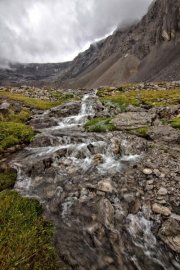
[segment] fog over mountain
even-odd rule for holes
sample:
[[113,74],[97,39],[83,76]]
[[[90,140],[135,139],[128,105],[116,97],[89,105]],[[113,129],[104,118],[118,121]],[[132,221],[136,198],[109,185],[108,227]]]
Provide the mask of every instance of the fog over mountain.
[[73,59],[79,52],[87,48],[89,44],[105,36],[113,31],[116,27],[124,21],[139,19],[146,13],[148,7],[152,0],[97,0],[89,0],[87,1],[81,0],[0,0],[0,31],[1,35],[0,50],[0,63],[1,67],[7,67],[7,62],[60,62]]

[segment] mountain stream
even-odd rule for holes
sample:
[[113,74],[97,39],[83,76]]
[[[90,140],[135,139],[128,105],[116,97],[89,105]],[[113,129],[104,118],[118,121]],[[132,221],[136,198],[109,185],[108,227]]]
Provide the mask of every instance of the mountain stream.
[[[95,93],[89,93],[82,98],[79,114],[65,117],[56,118],[58,125],[40,129],[33,143],[19,154],[16,159],[12,162],[18,173],[15,189],[23,195],[34,198],[40,201],[44,208],[45,214],[55,224],[55,244],[60,255],[73,269],[90,270],[102,269],[113,270],[117,269],[124,270],[167,270],[180,269],[179,265],[174,255],[165,248],[153,232],[155,228],[155,224],[151,217],[150,211],[147,205],[142,205],[137,211],[131,210],[137,205],[132,192],[123,197],[121,194],[126,192],[121,181],[121,176],[143,159],[143,149],[137,147],[136,141],[129,142],[125,136],[117,137],[114,132],[105,133],[88,133],[84,131],[83,126],[86,121],[94,116],[97,108],[96,103],[97,99]],[[45,115],[40,115],[41,121]],[[45,113],[47,118],[49,111]]]

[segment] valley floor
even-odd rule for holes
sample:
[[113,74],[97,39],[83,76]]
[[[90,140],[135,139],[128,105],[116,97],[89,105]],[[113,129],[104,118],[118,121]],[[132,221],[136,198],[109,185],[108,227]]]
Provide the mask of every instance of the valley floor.
[[1,227],[0,236],[3,240],[0,244],[0,269],[7,269],[109,269],[141,269],[145,270],[164,269],[180,269],[180,118],[180,82],[151,84],[123,85],[116,87],[102,87],[96,90],[82,89],[64,91],[55,89],[26,87],[9,87],[0,89],[0,213]]

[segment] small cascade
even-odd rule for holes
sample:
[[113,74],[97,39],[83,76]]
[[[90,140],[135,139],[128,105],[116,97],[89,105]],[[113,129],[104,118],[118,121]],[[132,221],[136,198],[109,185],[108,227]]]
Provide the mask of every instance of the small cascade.
[[[116,192],[116,188],[121,186],[121,177],[128,167],[137,164],[144,154],[131,152],[131,148],[126,139],[121,140],[114,138],[114,134],[104,134],[84,133],[82,127],[87,120],[96,114],[96,95],[92,93],[83,97],[79,114],[60,119],[57,126],[40,130],[31,146],[25,149],[12,164],[17,171],[17,181],[15,189],[24,195],[38,199],[43,205],[47,215],[53,220],[57,230],[56,240],[60,255],[65,258],[70,264],[78,269],[91,270],[105,269],[114,270],[118,269],[127,270],[169,270],[180,269],[180,265],[175,260],[172,254],[166,251],[159,243],[153,233],[153,222],[150,218],[149,210],[145,209],[135,214],[127,213],[126,205],[122,198],[122,194]],[[119,222],[114,223],[114,216],[119,216]]]
[[79,114],[77,115],[66,117],[59,122],[58,125],[44,130],[45,131],[50,131],[55,130],[75,128],[76,127],[81,126],[86,122],[89,117],[93,117],[95,112],[93,106],[93,102],[95,98],[95,94],[88,95],[87,93],[82,99],[81,108]]
[[[129,237],[131,238],[133,243],[137,249],[141,250],[142,253],[143,251],[144,260],[145,260],[150,264],[149,269],[158,269],[171,270],[175,269],[170,260],[171,255],[167,253],[165,258],[164,255],[164,250],[162,250],[156,238],[153,233],[153,222],[150,218],[150,213],[148,208],[143,208],[143,211],[138,213],[135,215],[131,214],[127,216]],[[143,270],[144,265],[142,265],[142,261],[138,263],[139,259],[136,257],[139,255],[134,254],[131,258],[139,270]]]

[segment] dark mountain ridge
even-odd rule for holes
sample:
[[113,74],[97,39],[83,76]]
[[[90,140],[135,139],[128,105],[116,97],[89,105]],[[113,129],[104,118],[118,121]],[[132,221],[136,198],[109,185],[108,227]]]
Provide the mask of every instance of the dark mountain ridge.
[[43,64],[11,65],[12,69],[8,70],[0,70],[0,84],[15,83],[45,84],[49,83],[59,87],[96,87],[100,85],[116,85],[121,83],[146,81],[173,80],[180,80],[180,0],[155,0],[150,6],[146,15],[137,23],[127,27],[119,28],[110,36],[103,40],[91,45],[89,49],[81,53],[71,62],[56,64]]

